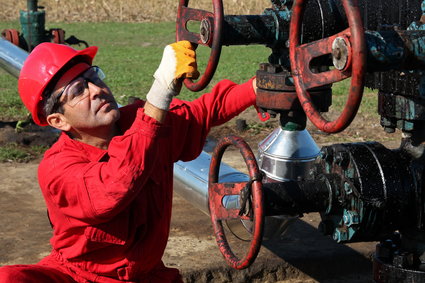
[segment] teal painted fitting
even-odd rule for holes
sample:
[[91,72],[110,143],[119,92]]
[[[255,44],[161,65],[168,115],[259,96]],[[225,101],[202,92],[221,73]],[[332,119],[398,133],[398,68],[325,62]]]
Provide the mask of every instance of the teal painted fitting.
[[354,236],[357,231],[357,227],[353,226],[352,226],[348,228],[348,240],[350,241]]
[[348,236],[347,232],[342,230],[339,228],[338,228],[334,230],[333,238],[337,243],[343,242],[348,240]]
[[397,128],[402,129],[404,131],[410,132],[411,131],[414,129],[414,123],[409,121],[408,121],[401,120],[397,121]]
[[22,28],[22,32],[25,39],[28,45],[32,47],[29,49],[31,49],[41,43],[47,41],[49,41],[47,33],[45,30],[45,10],[35,11],[24,11],[20,10],[20,23]]
[[282,126],[282,129],[288,131],[301,131],[305,129],[305,126],[298,123],[292,121],[288,121],[287,123]]
[[357,212],[355,211],[350,211],[344,210],[343,220],[345,225],[349,226],[359,224],[360,222],[360,218]]
[[323,150],[322,148],[319,153],[319,157],[324,160],[325,159],[327,155]]
[[30,11],[37,11],[38,5],[38,0],[27,0],[27,9]]
[[331,164],[327,163],[326,162],[326,166],[325,170],[327,174],[330,174],[331,172],[332,167]]
[[346,170],[344,170],[344,173],[345,177],[350,178],[354,178],[354,174],[355,172],[353,168],[349,168]]
[[344,182],[344,189],[347,194],[351,194],[352,193],[352,189],[350,184],[346,182]]

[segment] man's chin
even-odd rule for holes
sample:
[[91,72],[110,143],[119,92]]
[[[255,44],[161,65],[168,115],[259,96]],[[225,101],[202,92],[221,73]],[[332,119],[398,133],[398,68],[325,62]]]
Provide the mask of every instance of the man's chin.
[[113,122],[114,122],[118,121],[120,117],[120,112],[118,108],[113,108],[113,110],[112,108],[108,114],[112,115],[113,117],[112,116]]

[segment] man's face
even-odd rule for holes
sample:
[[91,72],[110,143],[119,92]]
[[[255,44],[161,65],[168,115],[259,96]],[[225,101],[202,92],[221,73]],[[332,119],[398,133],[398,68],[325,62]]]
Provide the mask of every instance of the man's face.
[[91,67],[77,77],[68,82],[63,83],[52,95],[60,95],[59,102],[64,110],[63,114],[70,125],[72,130],[80,132],[94,131],[93,135],[97,129],[102,129],[112,127],[119,118],[119,114],[118,106],[111,91],[98,75],[96,67]]

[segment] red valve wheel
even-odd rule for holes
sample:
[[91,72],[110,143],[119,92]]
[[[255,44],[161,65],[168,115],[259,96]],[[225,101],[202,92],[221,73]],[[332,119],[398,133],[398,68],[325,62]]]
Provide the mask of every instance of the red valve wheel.
[[[253,262],[257,256],[261,246],[264,222],[264,212],[261,176],[255,157],[250,148],[242,138],[234,136],[228,136],[223,138],[217,143],[212,156],[209,175],[209,203],[210,213],[217,244],[221,252],[230,266],[236,269],[243,269],[249,267]],[[251,181],[239,183],[218,183],[219,170],[222,157],[226,148],[231,145],[237,147],[240,151],[246,163]],[[222,221],[231,220],[233,219],[246,220],[252,221],[253,225],[252,237],[249,248],[243,259],[239,259],[233,252],[229,245],[223,228]],[[240,195],[241,209],[228,209],[223,206],[223,198],[228,195]]]
[[[195,82],[190,79],[185,79],[184,82],[187,88],[194,92],[203,90],[210,82],[214,74],[218,64],[221,52],[222,45],[221,40],[223,20],[224,16],[222,0],[213,0],[213,7],[214,13],[187,7],[189,0],[180,0],[177,14],[176,33],[177,41],[183,40],[187,40],[192,43],[207,46],[211,48],[211,51],[207,66],[204,73],[199,80]],[[190,21],[200,21],[201,23],[200,33],[199,34],[191,32],[187,30],[187,23]]]
[[62,29],[51,29],[52,39],[53,37],[53,42],[57,44],[65,44],[65,31]]
[[[348,20],[349,28],[335,35],[316,41],[300,45],[302,21],[307,0],[296,0],[293,6],[290,25],[289,47],[291,68],[295,86],[298,98],[306,114],[314,125],[321,130],[328,133],[334,133],[342,131],[349,125],[356,115],[361,102],[364,86],[366,66],[366,47],[361,15],[356,0],[342,0],[343,6]],[[347,101],[343,110],[339,117],[333,121],[326,120],[315,107],[308,90],[313,88],[330,84],[340,81],[350,77],[352,78]],[[313,59],[328,54],[332,54],[335,68],[325,72],[317,73],[313,73],[310,68],[310,64]]]
[[19,47],[19,33],[17,30],[13,29],[6,29],[2,31],[2,37],[15,45]]

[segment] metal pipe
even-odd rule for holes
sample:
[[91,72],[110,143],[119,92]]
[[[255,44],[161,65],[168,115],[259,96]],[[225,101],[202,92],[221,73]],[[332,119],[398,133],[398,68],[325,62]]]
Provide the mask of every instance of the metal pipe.
[[2,68],[16,78],[18,78],[22,67],[28,55],[28,53],[22,49],[16,46],[10,42],[0,37],[0,67]]
[[[209,168],[211,157],[209,154],[203,151],[197,159],[187,162],[183,162],[179,161],[174,164],[174,190],[181,196],[197,208],[208,215],[209,215],[208,199],[208,180]],[[219,182],[245,182],[249,180],[247,175],[233,168],[222,162],[219,171]],[[226,208],[238,208],[239,204],[239,196],[225,196],[223,199],[223,203]]]
[[38,5],[38,0],[27,0],[27,7],[28,11],[35,11],[33,12],[37,11]]
[[[239,15],[237,16],[231,15],[224,17],[223,28],[223,33],[222,44],[226,46],[235,45],[261,44],[270,45],[279,45],[283,46],[286,39],[285,33],[288,29],[280,26],[277,16],[274,17],[270,15]],[[283,26],[283,22],[287,26],[286,22],[282,21]]]

